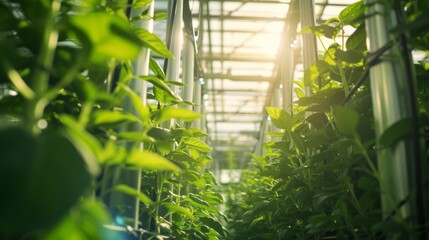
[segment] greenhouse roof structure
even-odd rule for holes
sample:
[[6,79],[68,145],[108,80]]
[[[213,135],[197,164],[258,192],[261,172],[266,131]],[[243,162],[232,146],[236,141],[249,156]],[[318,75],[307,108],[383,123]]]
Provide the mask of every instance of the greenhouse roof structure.
[[[231,159],[239,159],[233,162],[233,166],[224,166],[224,168],[237,168],[251,157],[247,152],[253,152],[260,136],[263,119],[267,117],[264,113],[264,106],[277,105],[271,101],[272,91],[272,85],[278,74],[278,59],[280,49],[285,46],[294,47],[295,51],[294,72],[294,78],[302,77],[303,67],[301,63],[301,51],[299,34],[289,42],[285,42],[283,35],[291,21],[298,21],[289,17],[291,0],[267,0],[253,1],[231,0],[188,1],[197,43],[199,64],[202,69],[200,80],[204,85],[203,90],[206,124],[215,157],[221,161]],[[341,10],[355,1],[353,0],[316,0],[314,10],[316,22],[322,22],[338,15]],[[167,26],[166,21],[156,21],[155,26],[155,33],[161,36],[165,36]],[[168,11],[168,1],[156,1],[155,12]],[[296,34],[301,33],[299,24],[296,30]]]

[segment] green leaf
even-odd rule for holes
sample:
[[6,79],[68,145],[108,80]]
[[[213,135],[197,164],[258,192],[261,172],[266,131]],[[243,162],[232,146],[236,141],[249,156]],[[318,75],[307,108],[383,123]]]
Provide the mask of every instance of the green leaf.
[[366,44],[366,34],[365,25],[361,25],[347,38],[346,45],[347,49],[349,50],[353,49],[357,50],[364,51],[367,49]]
[[190,203],[198,206],[209,207],[210,207],[210,204],[206,201],[202,199],[197,195],[192,193],[191,193],[189,194],[188,195],[189,199],[191,200]]
[[140,29],[135,29],[135,33],[142,41],[144,46],[148,48],[153,52],[163,57],[170,58],[175,58],[172,54],[168,49],[161,39],[160,39],[155,35],[151,33],[144,29],[138,28]]
[[70,139],[75,145],[79,147],[81,154],[85,156],[85,159],[88,159],[87,163],[91,168],[91,172],[98,172],[98,167],[93,164],[91,159],[95,159],[99,160],[103,158],[101,157],[102,149],[100,142],[92,135],[88,132],[77,122],[69,115],[63,114],[59,116],[60,121],[66,126],[66,131]]
[[197,150],[201,152],[207,153],[212,151],[211,147],[205,143],[201,140],[196,138],[190,138],[183,140],[183,144],[190,148]]
[[161,170],[176,171],[180,171],[180,168],[170,161],[160,155],[156,154],[156,153],[134,149],[127,158],[126,163],[139,168],[151,170]]
[[147,81],[154,85],[156,87],[164,92],[174,99],[181,101],[182,99],[173,92],[170,88],[164,81],[157,77],[153,76],[138,76],[139,78]]
[[325,24],[321,25],[315,26],[309,26],[303,29],[303,32],[306,32],[315,34],[317,36],[325,36],[326,38],[333,39],[336,37],[340,29],[339,27],[335,27]]
[[102,62],[111,57],[112,57],[118,60],[126,60],[136,58],[141,48],[141,41],[135,35],[127,22],[119,17],[105,13],[99,12],[94,13],[76,14],[71,16],[70,19],[71,23],[76,27],[77,34],[83,43],[89,42],[90,44],[92,56],[92,60],[98,63]]
[[282,129],[291,130],[292,126],[292,119],[290,115],[285,111],[282,109],[275,107],[267,107],[265,108],[273,123],[277,128]]
[[156,113],[158,114],[157,122],[161,123],[171,119],[174,119],[181,120],[189,122],[201,118],[201,114],[198,113],[191,110],[179,108],[175,108],[169,107],[171,108],[165,108]]
[[361,51],[353,49],[345,51],[338,49],[335,53],[336,58],[344,62],[349,63],[358,63],[362,61],[364,57],[364,55]]
[[350,135],[354,135],[358,132],[356,132],[359,121],[359,113],[352,109],[340,106],[337,106],[334,111],[334,116],[336,121],[336,125],[339,131],[345,134]]
[[2,209],[0,216],[0,226],[15,236],[21,235],[39,229],[46,229],[57,223],[73,206],[89,187],[94,176],[88,170],[87,161],[84,157],[68,138],[60,128],[56,131],[46,132],[38,136],[33,136],[21,129],[15,128],[0,130],[0,191],[2,195],[0,202]]
[[340,49],[339,45],[335,43],[333,45],[332,43],[324,54],[323,59],[326,63],[327,63],[332,66],[336,66],[337,65],[336,60],[336,53],[338,49]]
[[151,128],[148,132],[148,135],[153,138],[157,140],[166,140],[170,138],[171,134],[170,130],[165,128],[157,127],[153,127],[155,128]]
[[357,21],[362,20],[364,19],[365,7],[364,3],[363,1],[359,1],[355,3],[346,7],[346,8],[341,11],[338,17],[340,21],[343,25],[355,25]]
[[153,201],[145,194],[136,189],[129,186],[122,184],[118,184],[120,185],[116,185],[113,190],[128,194],[129,195],[137,197],[141,202],[146,204],[151,205],[153,204]]
[[118,86],[125,90],[129,96],[131,100],[131,102],[135,110],[143,123],[147,123],[148,122],[150,117],[150,113],[149,108],[145,106],[140,96],[126,85],[121,83],[118,83]]
[[136,9],[142,8],[146,6],[152,2],[154,0],[134,0],[133,3],[133,8]]
[[155,141],[155,139],[140,132],[121,132],[117,135],[118,139],[121,139],[133,141],[140,142],[154,143]]
[[116,124],[126,122],[134,122],[139,120],[133,115],[125,112],[120,112],[105,110],[97,110],[99,111],[94,111],[91,116],[91,124],[93,125],[97,125]]
[[156,12],[154,15],[153,19],[156,20],[162,20],[167,19],[168,15],[167,12]]
[[174,212],[175,213],[181,214],[187,216],[189,219],[194,220],[195,220],[195,218],[192,212],[188,209],[182,206],[177,205],[169,203],[163,202],[162,205],[163,206],[167,208],[169,212],[170,213]]
[[399,141],[410,135],[412,127],[412,124],[410,119],[409,118],[405,118],[398,121],[393,124],[386,129],[381,135],[379,139],[379,143],[384,146],[390,146]]
[[200,217],[199,220],[207,226],[211,228],[223,236],[225,236],[225,233],[221,223],[216,219],[208,217]]
[[158,78],[162,81],[165,80],[165,74],[163,70],[158,63],[153,57],[150,57],[149,67],[150,69],[155,75]]
[[47,240],[68,239],[97,239],[101,240],[102,239],[109,240],[120,239],[119,234],[111,231],[107,235],[105,225],[110,224],[112,220],[106,207],[100,202],[87,199],[85,201],[77,206],[64,218],[61,221],[52,231],[49,232],[42,238]]
[[188,170],[181,174],[181,176],[187,181],[197,187],[202,188],[206,186],[206,183],[204,179],[203,175],[195,171],[191,170]]

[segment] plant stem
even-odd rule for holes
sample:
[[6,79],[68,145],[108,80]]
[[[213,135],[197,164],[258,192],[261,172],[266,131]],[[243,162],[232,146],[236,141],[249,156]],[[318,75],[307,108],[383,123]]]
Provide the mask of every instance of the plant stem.
[[363,145],[358,136],[355,136],[355,141],[363,155],[367,162],[371,170],[373,175],[378,179],[378,172],[374,164],[372,163],[371,158],[370,158],[366,148]]
[[156,174],[157,183],[156,190],[156,202],[154,215],[155,221],[155,230],[156,234],[160,234],[160,225],[159,212],[160,208],[161,200],[163,185],[163,181],[164,181],[163,177],[163,173],[162,171],[158,171]]
[[59,0],[53,0],[47,15],[41,43],[41,48],[34,71],[32,78],[32,89],[35,93],[35,97],[31,99],[28,103],[26,111],[26,127],[32,132],[36,134],[40,132],[40,130],[37,126],[38,121],[43,117],[44,108],[49,102],[42,99],[48,88],[49,77],[52,67],[55,50],[58,38],[58,32],[55,28],[55,19],[60,9],[61,3]]

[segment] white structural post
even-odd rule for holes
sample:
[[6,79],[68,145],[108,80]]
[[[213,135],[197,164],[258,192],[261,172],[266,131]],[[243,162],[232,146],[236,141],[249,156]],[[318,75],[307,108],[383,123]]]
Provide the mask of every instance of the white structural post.
[[[122,217],[127,225],[129,225],[136,229],[138,228],[139,216],[139,199],[124,193],[113,191],[110,196],[109,207],[115,216]],[[141,170],[126,170],[117,168],[114,174],[113,184],[124,184],[137,190],[140,190],[141,184]],[[132,64],[134,76],[149,75],[149,64],[150,50],[146,48],[142,48],[136,60]],[[139,95],[143,104],[146,104],[147,86],[146,82],[140,79],[135,78],[130,81],[129,87]],[[138,21],[135,25],[136,28],[140,28],[152,32],[153,30],[153,20],[150,19]],[[130,99],[127,97],[123,104],[124,110],[128,112],[135,112],[135,111]],[[140,124],[133,124],[123,131],[140,131],[142,128]],[[143,9],[133,9],[132,16],[136,17],[142,14]],[[152,2],[149,7],[148,15],[153,16],[154,12],[154,3]],[[127,206],[122,210],[117,213],[119,206]],[[141,143],[140,148],[143,149],[143,144]]]
[[[401,56],[395,45],[393,48],[387,51],[380,57],[380,61],[370,68],[370,74],[372,102],[376,135],[378,140],[380,135],[393,124],[401,120],[409,117],[409,110],[407,106],[409,99],[407,89],[406,78]],[[408,200],[400,206],[401,202],[408,197],[410,193],[409,186],[408,170],[407,161],[413,161],[413,154],[409,146],[404,139],[390,147],[381,148],[377,151],[378,167],[380,182],[383,217],[387,217],[396,211],[395,218],[407,219],[410,215],[410,205]],[[367,0],[366,25],[368,49],[370,53],[381,49],[387,45],[392,39],[389,31],[395,24],[392,17],[392,13],[386,7],[384,2],[373,0]]]
[[[180,67],[181,52],[182,40],[182,36],[183,4],[183,0],[176,0],[176,8],[174,12],[174,18],[171,35],[169,47],[170,52],[174,55],[174,59],[168,59],[168,63],[167,67],[166,76],[167,80],[172,81],[179,81]],[[172,90],[176,93],[178,93],[178,86],[171,86]]]
[[[183,51],[182,77],[185,84],[186,85],[183,90],[182,95],[183,100],[191,102],[193,101],[194,89],[194,67],[195,63],[194,34],[189,31],[185,31]],[[186,108],[191,109],[193,107],[187,105]]]
[[[193,109],[194,111],[199,113],[202,114],[202,86],[199,78],[198,80],[195,80],[194,89],[194,97],[193,101],[195,105]],[[203,129],[202,123],[202,119],[199,119],[195,121],[194,126],[199,129]]]
[[[279,86],[277,86],[273,88],[273,92],[272,101],[271,105],[275,107],[281,108],[282,106],[282,88],[281,90]],[[270,131],[273,132],[278,132],[281,130],[278,128],[271,122],[270,127]],[[271,137],[271,139],[274,139],[274,137]]]
[[292,46],[285,46],[284,53],[282,57],[281,62],[280,77],[282,85],[282,94],[283,96],[282,101],[283,109],[288,113],[292,115],[293,92],[293,86],[294,68],[295,64],[294,63],[294,50]]
[[[302,33],[302,38],[303,60],[303,66],[305,70],[312,65],[317,59],[317,44],[316,39],[314,35],[310,33]],[[315,25],[314,10],[314,0],[299,0],[299,2],[301,29]],[[311,86],[307,85],[305,88],[305,95],[308,96],[312,95],[312,91]],[[304,72],[304,79],[309,79],[308,73]]]

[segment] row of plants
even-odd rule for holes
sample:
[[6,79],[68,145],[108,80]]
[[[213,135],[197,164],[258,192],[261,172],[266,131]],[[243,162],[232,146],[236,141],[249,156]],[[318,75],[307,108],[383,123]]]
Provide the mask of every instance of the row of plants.
[[[347,7],[335,17],[320,25],[302,30],[315,34],[319,40],[323,38],[332,40],[332,45],[324,46],[319,55],[319,60],[307,69],[303,81],[295,81],[295,91],[298,99],[293,106],[293,112],[289,114],[282,109],[268,106],[266,110],[271,119],[271,123],[281,131],[268,133],[273,139],[264,143],[265,152],[260,156],[253,155],[249,168],[244,170],[239,183],[230,185],[226,192],[227,198],[226,203],[231,239],[406,239],[425,238],[424,232],[428,230],[428,220],[422,225],[415,224],[412,220],[398,217],[395,212],[383,218],[380,196],[380,179],[376,156],[379,147],[390,147],[399,140],[409,137],[411,126],[407,123],[394,124],[382,134],[379,141],[382,145],[376,145],[369,79],[368,72],[372,65],[380,60],[376,53],[368,54],[366,43],[365,20],[365,5],[362,0]],[[417,92],[416,97],[420,122],[419,131],[427,150],[428,142],[429,118],[428,97],[428,81],[429,19],[425,12],[429,5],[428,1],[381,1],[390,8],[398,10],[406,16],[407,22],[400,22],[399,26],[390,32],[397,37],[406,29],[408,42],[410,50],[418,50],[426,55],[425,59],[414,63],[417,81]],[[346,40],[343,29],[347,26],[352,26],[355,30]],[[312,96],[304,96],[304,87],[312,87]],[[426,169],[429,155],[426,149],[423,156],[424,165]],[[428,178],[424,176],[424,189],[428,184]],[[398,42],[394,42],[393,47],[400,47]],[[425,191],[425,200],[429,192]],[[407,198],[402,204],[411,200]],[[419,209],[422,213],[427,210]]]
[[[120,239],[125,236],[106,227],[110,225],[123,226],[122,230],[128,229],[127,239],[161,239],[166,236],[172,239],[217,239],[226,233],[219,220],[223,218],[216,206],[223,203],[222,196],[216,192],[217,182],[206,167],[212,160],[210,156],[211,148],[203,141],[207,136],[203,131],[192,127],[191,122],[202,117],[199,113],[183,108],[186,103],[168,86],[184,84],[166,79],[164,72],[152,56],[149,63],[151,74],[147,76],[133,76],[133,62],[143,47],[148,49],[160,58],[173,58],[164,43],[155,35],[143,29],[135,28],[135,23],[149,19],[158,20],[166,17],[165,12],[149,16],[150,0],[119,1],[107,0],[43,0],[39,1],[21,0],[1,0],[0,5],[0,82],[2,93],[0,97],[0,200],[0,239]],[[121,193],[138,198],[140,203],[138,229],[128,227],[130,220],[122,214],[131,206],[126,204],[107,207],[113,193]],[[141,190],[128,185],[115,183],[115,172],[115,171],[142,171]],[[132,81],[148,81],[153,89],[147,96],[151,104],[143,103],[138,93],[129,86]],[[131,17],[130,11],[141,11],[140,15]],[[124,102],[131,102],[131,108],[124,107]]]

